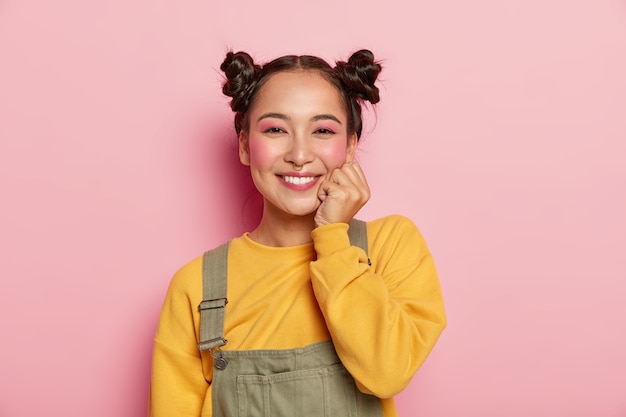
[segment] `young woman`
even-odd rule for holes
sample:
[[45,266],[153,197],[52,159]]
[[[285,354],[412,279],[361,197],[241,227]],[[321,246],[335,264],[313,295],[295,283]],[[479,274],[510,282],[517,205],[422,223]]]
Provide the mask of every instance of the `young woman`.
[[217,258],[199,257],[180,269],[173,278],[162,311],[154,349],[150,410],[152,416],[397,416],[392,397],[404,389],[432,349],[446,323],[442,296],[431,254],[417,228],[405,217],[395,215],[367,222],[365,244],[352,236],[359,225],[351,220],[371,196],[365,176],[354,155],[362,131],[361,104],[364,100],[374,104],[380,100],[375,82],[381,68],[370,51],[362,50],[332,67],[320,58],[309,56],[283,56],[260,67],[246,52],[228,53],[221,67],[227,77],[222,91],[232,99],[241,162],[249,167],[251,176],[265,203],[259,227],[229,242]]

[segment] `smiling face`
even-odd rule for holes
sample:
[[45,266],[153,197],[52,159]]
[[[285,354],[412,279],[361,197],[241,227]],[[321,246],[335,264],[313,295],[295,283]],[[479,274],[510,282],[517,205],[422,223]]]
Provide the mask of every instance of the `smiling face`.
[[338,91],[315,71],[282,71],[272,75],[261,88],[248,114],[249,130],[241,132],[239,140],[241,163],[250,166],[252,178],[257,188],[264,198],[264,214],[304,216],[314,214],[320,204],[317,194],[321,178],[345,163],[353,160],[357,140],[355,134],[348,136],[346,127],[347,119]]

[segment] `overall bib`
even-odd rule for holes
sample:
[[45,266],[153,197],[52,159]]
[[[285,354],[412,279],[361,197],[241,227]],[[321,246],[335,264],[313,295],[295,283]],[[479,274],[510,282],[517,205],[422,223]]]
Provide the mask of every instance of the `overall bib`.
[[[383,417],[381,403],[377,397],[359,392],[352,377],[341,362],[330,340],[313,344],[302,348],[273,350],[224,350],[218,349],[227,343],[224,337],[224,312],[226,303],[228,242],[205,254],[203,262],[203,300],[199,307],[201,312],[200,338],[199,349],[203,351],[209,350],[214,359],[212,387],[213,417]],[[352,220],[349,231],[351,243],[367,250],[367,239],[364,221]]]

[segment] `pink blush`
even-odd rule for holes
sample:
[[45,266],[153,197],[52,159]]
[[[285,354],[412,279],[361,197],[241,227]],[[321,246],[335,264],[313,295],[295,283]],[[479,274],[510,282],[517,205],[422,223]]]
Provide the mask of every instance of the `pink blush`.
[[342,166],[346,162],[347,156],[347,140],[332,140],[334,141],[323,142],[319,148],[317,153],[319,157],[323,160],[326,166],[330,169],[336,168]]
[[255,165],[264,165],[264,161],[266,163],[271,161],[273,155],[276,151],[272,146],[268,146],[268,142],[258,137],[251,135],[248,142],[249,149],[250,155],[251,160],[255,161]]

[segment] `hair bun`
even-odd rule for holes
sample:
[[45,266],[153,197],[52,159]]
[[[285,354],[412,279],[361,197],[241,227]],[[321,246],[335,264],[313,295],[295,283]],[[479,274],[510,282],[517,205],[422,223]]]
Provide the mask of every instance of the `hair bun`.
[[383,67],[374,60],[374,56],[371,51],[363,49],[353,53],[347,62],[338,61],[336,65],[336,69],[340,77],[348,89],[355,98],[369,101],[370,103],[375,104],[380,100],[378,87],[376,87],[375,82]]
[[248,108],[250,97],[258,78],[258,74],[262,68],[259,65],[255,64],[252,58],[248,53],[241,51],[235,53],[229,51],[220,67],[227,78],[223,84],[222,91],[225,95],[232,98],[230,105],[231,109],[236,112],[245,112]]

